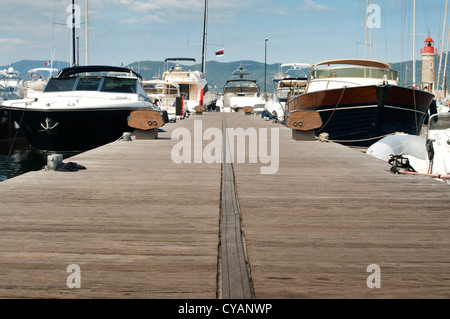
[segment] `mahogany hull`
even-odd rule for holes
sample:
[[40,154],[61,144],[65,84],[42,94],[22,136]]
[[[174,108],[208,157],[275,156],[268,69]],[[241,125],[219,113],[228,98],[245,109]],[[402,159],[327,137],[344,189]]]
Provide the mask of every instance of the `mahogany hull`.
[[329,134],[329,139],[347,145],[368,147],[387,134],[398,132],[416,135],[420,134],[424,120],[428,115],[428,109],[435,96],[431,93],[415,89],[391,85],[379,86],[365,86],[341,88],[305,93],[290,99],[286,104],[286,113],[301,110],[315,111],[320,114],[323,125],[316,130],[316,135],[325,132]]

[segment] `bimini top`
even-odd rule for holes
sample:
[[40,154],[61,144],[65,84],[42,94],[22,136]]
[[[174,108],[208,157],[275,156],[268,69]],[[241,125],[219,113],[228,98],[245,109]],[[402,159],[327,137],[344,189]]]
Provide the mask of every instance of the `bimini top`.
[[76,74],[94,72],[116,72],[133,74],[137,77],[141,79],[142,79],[142,76],[133,70],[128,68],[122,67],[111,66],[97,65],[89,65],[87,66],[80,66],[65,68],[60,71],[57,76],[57,78],[66,77],[71,76]]
[[311,67],[312,69],[317,67],[318,66],[322,65],[335,64],[343,64],[354,65],[365,66],[369,67],[386,68],[392,70],[392,69],[391,65],[385,62],[375,60],[361,59],[337,59],[333,60],[328,60],[316,63]]
[[166,57],[165,62],[172,61],[190,61],[195,62],[197,61],[193,58],[167,58]]

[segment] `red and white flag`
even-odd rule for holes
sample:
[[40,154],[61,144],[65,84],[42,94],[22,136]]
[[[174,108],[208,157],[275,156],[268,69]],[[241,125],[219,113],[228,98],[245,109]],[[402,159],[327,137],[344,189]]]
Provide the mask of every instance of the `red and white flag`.
[[220,50],[215,52],[215,55],[218,56],[223,56],[224,54],[224,49],[222,49]]

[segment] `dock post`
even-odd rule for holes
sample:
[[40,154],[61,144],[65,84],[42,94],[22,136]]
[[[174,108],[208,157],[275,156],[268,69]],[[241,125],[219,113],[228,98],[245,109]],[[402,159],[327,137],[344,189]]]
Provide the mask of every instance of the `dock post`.
[[135,131],[135,136],[136,140],[146,140],[157,139],[158,137],[158,128],[154,128],[156,129],[143,130],[137,129]]
[[293,129],[292,132],[292,139],[298,141],[308,141],[315,140],[315,130],[311,130],[305,131],[297,130]]

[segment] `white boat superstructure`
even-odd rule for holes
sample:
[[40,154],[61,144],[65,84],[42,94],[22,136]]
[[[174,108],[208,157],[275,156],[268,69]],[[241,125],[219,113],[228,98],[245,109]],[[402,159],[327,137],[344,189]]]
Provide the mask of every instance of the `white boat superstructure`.
[[259,87],[256,80],[244,79],[244,76],[250,74],[241,66],[233,72],[233,76],[239,76],[239,79],[235,79],[227,80],[222,93],[215,105],[223,112],[236,112],[243,109],[245,107],[250,106],[254,108],[254,112],[262,112],[264,109],[265,101],[261,94]]
[[270,99],[269,98],[265,104],[266,111],[279,121],[281,121],[285,114],[285,105],[290,92],[294,91],[298,94],[302,94],[306,88],[308,72],[309,70],[310,64],[304,63],[288,63],[280,65],[280,76],[274,79],[276,87],[274,92]]
[[54,68],[35,68],[28,71],[30,75],[31,80],[25,81],[24,84],[24,97],[31,97],[29,98],[37,97],[44,89],[48,81],[52,76],[57,74],[58,69]]
[[143,80],[142,83],[143,88],[152,102],[163,110],[167,111],[169,119],[176,119],[176,106],[177,98],[181,97],[180,87],[178,83],[161,80]]
[[11,66],[6,70],[0,70],[0,85],[1,85],[6,89],[14,93],[20,97],[23,97],[24,93],[24,82],[20,75],[20,73]]
[[311,66],[308,84],[305,91],[309,93],[319,91],[343,88],[373,85],[384,85],[382,84],[398,85],[398,72],[392,69],[392,67],[387,63],[380,61],[364,59],[336,59],[334,60],[328,60],[317,63]]
[[[208,103],[210,99],[207,82],[203,74],[199,69],[195,59],[191,58],[167,58],[165,61],[165,70],[162,76],[162,81],[173,82],[179,84],[180,92],[183,98],[183,104],[186,108],[185,112],[195,112],[194,109],[196,106],[209,104]],[[195,69],[184,69],[180,62],[183,61],[190,62],[195,64]],[[175,63],[169,69],[169,62]]]

